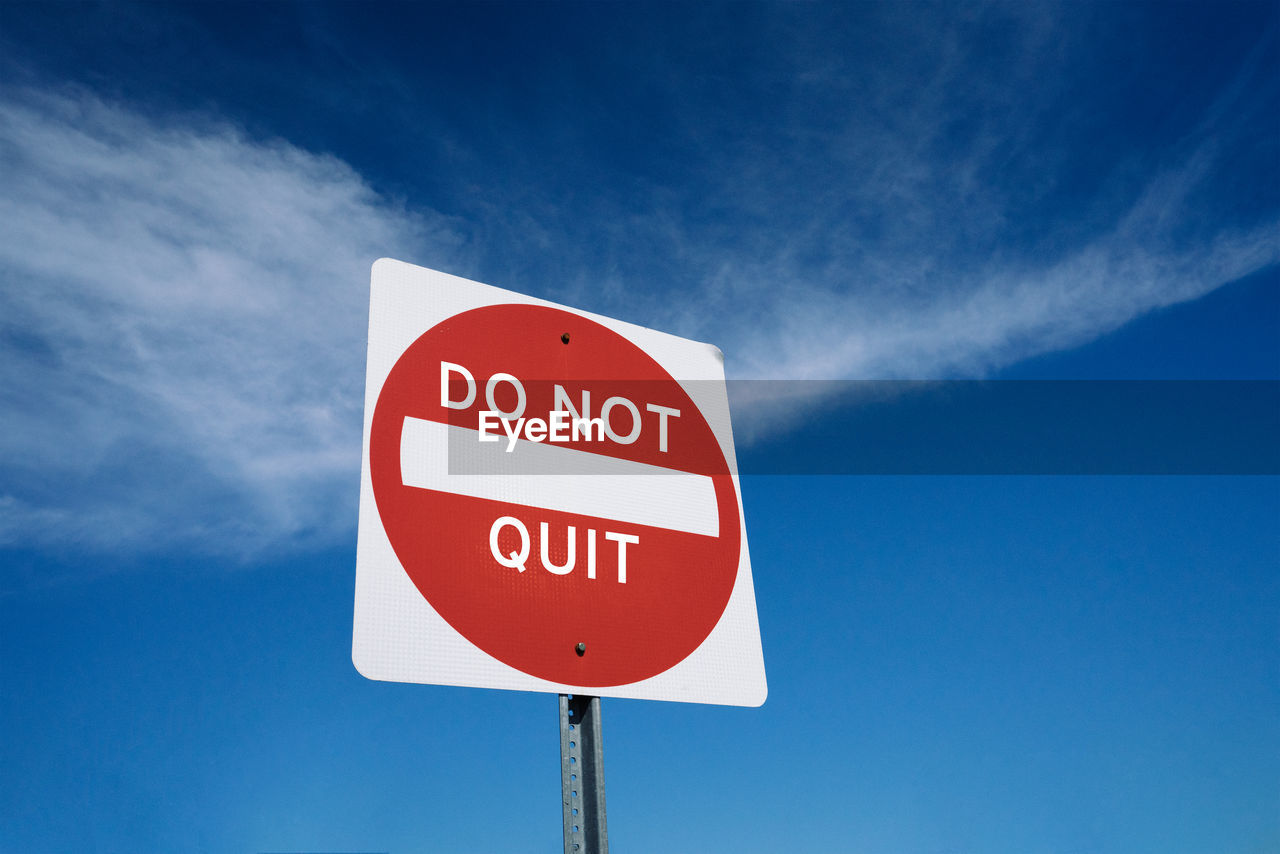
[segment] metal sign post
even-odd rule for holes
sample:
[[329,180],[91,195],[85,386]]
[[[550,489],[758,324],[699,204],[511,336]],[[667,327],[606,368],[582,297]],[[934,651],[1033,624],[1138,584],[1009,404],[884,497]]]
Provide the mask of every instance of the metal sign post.
[[560,694],[559,698],[564,854],[608,854],[602,743],[601,706],[600,697]]

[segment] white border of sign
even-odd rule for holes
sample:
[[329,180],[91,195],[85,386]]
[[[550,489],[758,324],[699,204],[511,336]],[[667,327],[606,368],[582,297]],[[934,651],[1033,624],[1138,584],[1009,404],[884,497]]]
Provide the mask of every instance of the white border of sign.
[[637,345],[680,382],[713,429],[732,471],[736,468],[721,352],[716,347],[383,257],[373,264],[372,273],[352,659],[360,674],[376,680],[759,707],[765,701],[767,689],[739,481],[733,474],[740,518],[741,554],[735,585],[722,617],[705,641],[685,659],[669,670],[643,681],[612,687],[585,687],[546,681],[516,670],[485,653],[451,627],[422,596],[399,563],[381,523],[374,498],[369,463],[370,430],[374,408],[386,378],[401,355],[423,333],[451,316],[482,306],[512,304],[551,306],[599,322]]

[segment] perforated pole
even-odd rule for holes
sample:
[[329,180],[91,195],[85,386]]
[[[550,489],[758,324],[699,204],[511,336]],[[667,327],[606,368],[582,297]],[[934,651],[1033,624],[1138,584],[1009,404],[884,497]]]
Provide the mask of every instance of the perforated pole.
[[562,794],[565,854],[604,854],[608,853],[600,707],[600,697],[561,694],[559,698],[562,781]]

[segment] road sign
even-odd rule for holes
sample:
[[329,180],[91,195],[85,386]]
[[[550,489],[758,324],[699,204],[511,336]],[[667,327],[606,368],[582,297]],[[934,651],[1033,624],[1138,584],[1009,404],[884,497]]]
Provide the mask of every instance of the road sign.
[[721,356],[714,347],[384,258],[373,266],[353,652],[360,673],[383,680],[742,705],[762,704],[767,692]]

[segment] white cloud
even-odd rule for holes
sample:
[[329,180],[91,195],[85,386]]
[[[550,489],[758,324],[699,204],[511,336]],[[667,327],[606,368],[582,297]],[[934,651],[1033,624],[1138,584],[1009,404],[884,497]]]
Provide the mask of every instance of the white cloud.
[[[1275,161],[1253,180],[1270,191],[1271,210],[1239,215],[1214,190],[1237,179],[1242,150],[1259,162],[1260,128],[1270,126],[1278,87],[1267,63],[1269,40],[1263,36],[1203,110],[1154,132],[1100,123],[1089,111],[1123,124],[1102,88],[1079,79],[1098,70],[1089,46],[1092,31],[1056,7],[982,4],[965,12],[917,23],[915,8],[885,26],[904,29],[886,42],[906,46],[887,66],[865,69],[810,33],[795,42],[793,102],[823,119],[783,127],[810,130],[789,149],[760,145],[736,158],[729,152],[718,185],[706,196],[733,201],[755,215],[740,217],[735,240],[697,244],[670,238],[707,285],[660,320],[693,336],[710,336],[730,354],[731,373],[740,378],[824,379],[978,377],[1033,355],[1086,343],[1151,310],[1202,296],[1225,284],[1280,262],[1280,220],[1275,209]],[[969,14],[998,18],[990,32],[1010,31],[1007,57],[986,55],[1001,45],[974,38]],[[1081,153],[1104,147],[1093,137],[1122,137],[1093,162]],[[809,89],[839,109],[819,111]],[[697,226],[679,222],[665,233],[693,233]]]
[[[465,274],[483,247],[461,248],[479,233],[519,255],[536,243],[597,248],[554,252],[554,278],[531,263],[540,293],[715,342],[728,351],[733,376],[793,379],[976,376],[1027,356],[1088,341],[1157,306],[1190,299],[1280,260],[1276,219],[1226,227],[1195,221],[1193,198],[1220,175],[1232,136],[1247,132],[1249,110],[1223,103],[1125,198],[1123,186],[1085,222],[1064,222],[1064,239],[1031,240],[1029,251],[984,253],[1016,219],[1007,189],[987,184],[992,158],[1027,162],[1040,154],[1029,138],[994,119],[947,161],[930,141],[955,117],[947,95],[957,80],[934,80],[900,110],[875,104],[869,113],[894,116],[887,125],[860,123],[799,145],[798,173],[746,146],[685,194],[663,187],[626,210],[598,210],[597,229],[565,241],[554,203],[542,198],[538,230],[502,228],[523,214],[486,200],[493,221],[457,222],[390,202],[344,163],[277,140],[256,140],[209,117],[155,118],[83,93],[0,95],[0,497],[0,545],[135,551],[154,546],[238,555],[346,541],[352,535],[357,500],[368,272],[370,261],[384,254]],[[671,287],[635,287],[634,258],[659,271],[686,271]],[[629,263],[602,271],[595,264],[612,256]],[[863,227],[892,213],[876,237]],[[1249,87],[1236,86],[1225,98],[1243,99]],[[755,183],[742,177],[754,158]],[[519,231],[528,245],[507,243]]]
[[[921,274],[912,285],[931,294],[926,301],[896,303],[879,295],[843,294],[807,283],[788,289],[787,302],[779,301],[762,327],[737,330],[732,349],[739,354],[739,377],[805,379],[979,377],[1024,358],[1085,343],[1153,309],[1200,297],[1225,284],[1280,261],[1277,221],[1241,230],[1224,230],[1202,244],[1185,247],[1154,247],[1148,242],[1130,240],[1121,230],[1035,268],[1003,269],[996,265],[970,275]],[[787,274],[753,271],[739,273],[742,279],[784,281]]]
[[405,212],[378,195],[344,163],[278,141],[252,141],[226,125],[210,124],[198,129],[151,119],[85,95],[27,95],[0,101],[0,160],[5,177],[0,202],[0,340],[0,390],[5,426],[0,439],[0,543],[136,549],[177,544],[242,555],[300,538],[310,546],[348,536],[357,496],[368,268],[383,253],[449,259],[458,242],[441,218]]

